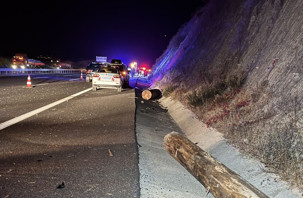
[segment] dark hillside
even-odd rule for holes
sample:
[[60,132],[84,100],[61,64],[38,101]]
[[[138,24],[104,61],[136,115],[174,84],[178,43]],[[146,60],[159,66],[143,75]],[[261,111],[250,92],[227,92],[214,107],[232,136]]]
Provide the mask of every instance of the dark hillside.
[[181,28],[171,41],[167,49],[155,64],[152,79],[155,82],[153,86],[162,89],[164,95],[180,101],[196,113],[198,117],[210,127],[216,128],[223,133],[228,140],[243,151],[258,158],[274,170],[299,186],[303,186],[303,109],[303,0],[211,0],[193,16],[191,20]]

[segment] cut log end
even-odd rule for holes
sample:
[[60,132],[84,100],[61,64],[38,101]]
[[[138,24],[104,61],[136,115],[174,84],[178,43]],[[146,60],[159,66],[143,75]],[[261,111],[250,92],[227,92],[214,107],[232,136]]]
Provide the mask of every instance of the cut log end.
[[162,94],[160,90],[158,89],[152,89],[150,90],[144,90],[142,93],[142,98],[146,100],[157,99],[155,98],[160,98]]
[[142,98],[146,100],[150,100],[152,96],[152,94],[150,90],[144,90],[142,93]]

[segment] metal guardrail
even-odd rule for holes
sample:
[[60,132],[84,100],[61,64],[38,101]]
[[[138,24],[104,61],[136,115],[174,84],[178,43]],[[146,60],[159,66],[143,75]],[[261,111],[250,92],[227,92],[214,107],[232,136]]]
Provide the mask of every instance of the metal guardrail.
[[20,75],[37,74],[57,74],[74,73],[80,73],[81,71],[81,69],[18,69],[4,68],[0,68],[0,76],[13,76]]

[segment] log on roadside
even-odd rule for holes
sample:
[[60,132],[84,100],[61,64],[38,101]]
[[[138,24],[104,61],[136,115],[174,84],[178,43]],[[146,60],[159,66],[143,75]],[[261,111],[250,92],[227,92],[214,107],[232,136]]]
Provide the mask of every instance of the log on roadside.
[[212,156],[193,143],[185,137],[180,134],[176,132],[168,133],[164,138],[164,146],[167,152],[180,163],[207,189],[217,198],[268,198],[266,195],[246,181],[234,172],[219,162],[215,160]]
[[142,98],[146,100],[157,99],[155,98],[160,98],[162,94],[160,90],[158,89],[151,89],[149,90],[144,90],[142,93]]

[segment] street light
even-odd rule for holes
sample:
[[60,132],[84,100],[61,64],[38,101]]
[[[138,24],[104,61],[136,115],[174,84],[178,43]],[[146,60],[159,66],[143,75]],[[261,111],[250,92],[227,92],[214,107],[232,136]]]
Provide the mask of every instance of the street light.
[[130,65],[132,72],[131,70],[132,74],[133,76],[135,72],[136,74],[137,72],[137,62],[131,62]]
[[134,69],[137,67],[137,62],[134,62],[130,63],[131,68]]

